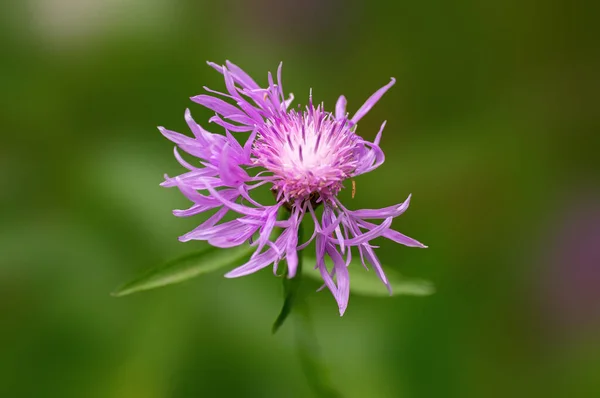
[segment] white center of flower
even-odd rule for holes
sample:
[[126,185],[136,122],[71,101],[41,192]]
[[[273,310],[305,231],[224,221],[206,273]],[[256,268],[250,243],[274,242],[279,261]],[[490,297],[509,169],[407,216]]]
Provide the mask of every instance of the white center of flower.
[[345,122],[336,121],[328,114],[314,110],[303,114],[291,112],[282,120],[268,121],[264,130],[260,132],[255,144],[254,151],[258,163],[281,178],[275,184],[277,189],[290,197],[299,198],[315,193],[322,195],[335,195],[341,188],[342,181],[348,178],[357,165],[355,152],[357,136],[347,126]]
[[310,171],[314,174],[318,175],[321,169],[329,167],[333,162],[335,155],[331,147],[327,144],[322,142],[323,140],[315,131],[313,126],[309,126],[305,132],[305,139],[303,139],[302,134],[296,131],[288,132],[289,139],[281,143],[281,147],[279,148],[280,162],[282,169],[287,173],[292,173],[298,176],[306,174]]

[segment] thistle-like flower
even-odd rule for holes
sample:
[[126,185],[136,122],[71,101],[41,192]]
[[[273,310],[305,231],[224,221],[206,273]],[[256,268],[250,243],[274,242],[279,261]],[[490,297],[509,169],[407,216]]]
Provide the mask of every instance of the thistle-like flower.
[[[395,82],[394,78],[369,98],[351,118],[346,111],[346,98],[339,96],[334,113],[325,111],[323,105],[314,106],[311,92],[308,107],[290,110],[293,94],[286,99],[282,88],[281,63],[277,72],[277,84],[268,73],[268,87],[262,88],[239,67],[227,61],[224,66],[208,62],[210,66],[223,74],[227,93],[218,92],[204,87],[211,95],[196,95],[192,100],[215,112],[210,120],[225,129],[225,135],[209,133],[192,119],[189,109],[184,113],[194,138],[158,127],[162,134],[176,144],[174,157],[189,171],[174,178],[167,177],[161,186],[178,188],[193,204],[189,209],[173,211],[176,216],[185,217],[216,209],[213,215],[192,231],[180,237],[180,241],[203,240],[216,247],[227,248],[249,243],[257,247],[249,261],[226,274],[230,278],[248,275],[273,264],[275,274],[281,259],[287,261],[287,277],[294,278],[298,267],[298,252],[315,240],[317,265],[325,284],[336,300],[342,316],[348,304],[350,285],[348,270],[354,247],[366,269],[369,263],[391,293],[390,285],[370,242],[380,236],[413,248],[426,246],[390,228],[393,219],[406,211],[410,201],[410,195],[403,203],[380,209],[348,210],[337,197],[345,181],[376,169],[384,162],[384,154],[379,145],[385,121],[372,143],[356,134],[357,124]],[[263,205],[251,197],[252,190],[264,185],[269,186],[275,195],[275,204]],[[305,216],[312,220],[314,229],[308,241],[299,242],[298,231]],[[191,165],[180,156],[176,147],[200,159],[201,167]],[[230,132],[250,132],[243,147]],[[281,220],[276,216],[282,206],[288,210],[289,218]],[[220,222],[229,211],[238,214],[234,221]],[[272,241],[272,233],[276,226],[284,231]],[[331,257],[333,266],[328,270],[324,256]],[[383,220],[379,225],[368,221],[373,219]]]

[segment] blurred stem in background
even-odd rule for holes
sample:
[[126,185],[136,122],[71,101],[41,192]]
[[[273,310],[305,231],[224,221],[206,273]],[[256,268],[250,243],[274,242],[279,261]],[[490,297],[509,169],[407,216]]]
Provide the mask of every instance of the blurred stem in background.
[[[296,298],[295,302],[294,327],[296,350],[304,373],[310,387],[318,397],[331,398],[342,398],[341,394],[331,387],[331,383],[329,379],[329,373],[324,364],[317,338],[313,325],[309,307],[306,298],[306,286]],[[301,267],[302,257],[299,257],[299,267]]]
[[[273,325],[272,332],[276,332],[294,309],[294,329],[296,350],[302,368],[310,387],[318,397],[329,398],[341,398],[342,396],[330,386],[329,376],[322,359],[317,337],[313,326],[309,307],[306,300],[308,287],[302,288],[303,269],[303,256],[298,254],[298,262],[296,275],[292,278],[287,277],[287,266],[282,276],[283,280],[284,302],[280,313]],[[302,223],[298,230],[298,242],[304,242],[304,228]],[[290,214],[285,212],[287,216]]]

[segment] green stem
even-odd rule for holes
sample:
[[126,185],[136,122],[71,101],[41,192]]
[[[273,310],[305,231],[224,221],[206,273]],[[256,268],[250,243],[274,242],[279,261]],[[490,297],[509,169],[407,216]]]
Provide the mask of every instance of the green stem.
[[[299,252],[297,270],[295,277],[290,279],[286,277],[287,269],[285,271],[283,277],[284,302],[280,313],[273,325],[272,332],[274,333],[279,329],[290,314],[294,309],[294,326],[296,349],[302,369],[310,387],[316,396],[324,398],[342,398],[340,394],[329,386],[328,373],[323,363],[317,338],[312,322],[308,304],[306,300],[306,293],[300,290],[302,278],[303,256]],[[304,230],[301,224],[298,230],[298,242],[303,242]]]
[[308,304],[303,296],[298,298],[295,308],[296,312],[294,317],[296,350],[305,376],[310,387],[317,397],[326,398],[342,398],[341,394],[330,386],[329,375],[322,358],[321,352],[311,318]]

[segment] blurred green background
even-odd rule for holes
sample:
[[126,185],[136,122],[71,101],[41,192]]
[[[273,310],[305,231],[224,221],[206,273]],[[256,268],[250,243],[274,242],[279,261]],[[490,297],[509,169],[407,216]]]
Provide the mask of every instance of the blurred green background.
[[357,197],[349,203],[354,208],[388,206],[413,194],[412,206],[393,226],[430,246],[424,251],[380,241],[380,259],[406,275],[432,279],[438,288],[434,297],[353,298],[343,319],[328,292],[313,293],[308,300],[332,384],[346,397],[600,397],[600,146],[597,9],[568,1],[318,1],[261,0],[252,2],[173,0],[8,0],[0,5],[0,70],[2,139],[0,147],[0,397],[180,398],[195,397],[311,397],[295,353],[292,328],[287,324],[273,337],[269,328],[281,305],[281,282],[267,270],[241,279],[225,280],[220,272],[179,285],[118,299],[108,296],[116,286],[155,264],[201,247],[202,243],[179,243],[176,238],[198,224],[202,218],[176,219],[170,210],[188,206],[179,192],[158,187],[164,172],[174,176],[182,171],[172,155],[172,146],[155,128],[159,125],[188,134],[182,113],[187,106],[202,125],[211,113],[188,100],[206,85],[221,90],[223,79],[204,62],[230,59],[265,85],[267,72],[284,61],[284,87],[296,95],[296,103],[306,103],[309,89],[332,110],[339,93],[347,96],[351,113],[392,75],[399,81],[360,124],[359,133],[372,140],[382,120],[388,121],[382,144],[388,159],[382,168],[357,180]]

